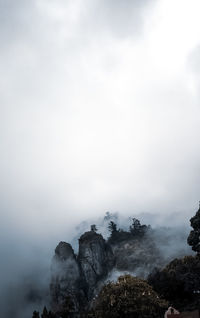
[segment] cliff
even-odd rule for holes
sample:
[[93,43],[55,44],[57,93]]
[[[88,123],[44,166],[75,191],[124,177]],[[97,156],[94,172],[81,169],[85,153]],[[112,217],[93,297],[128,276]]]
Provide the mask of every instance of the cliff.
[[74,305],[74,311],[79,312],[86,309],[90,304],[92,300],[98,293],[102,286],[116,271],[136,273],[141,277],[145,277],[155,265],[158,265],[159,253],[155,245],[148,237],[147,231],[139,236],[130,234],[130,232],[118,231],[106,241],[101,234],[96,233],[94,229],[83,234],[79,239],[79,246],[78,255],[75,254],[70,244],[61,241],[56,248],[51,267],[52,276],[50,289],[51,291],[51,297],[52,309],[56,312],[64,303],[66,297],[70,297]]
[[[133,222],[128,231],[118,229],[116,224],[112,221],[109,222],[108,227],[110,235],[106,241],[101,234],[96,233],[97,230],[95,225],[91,225],[91,231],[85,232],[78,240],[79,245],[78,254],[76,255],[71,245],[65,242],[60,242],[56,248],[51,267],[51,282],[50,286],[51,300],[51,309],[48,313],[45,306],[41,317],[45,318],[76,317],[104,317],[107,309],[109,318],[110,310],[113,316],[113,308],[110,307],[110,300],[113,304],[113,291],[109,297],[104,291],[114,286],[114,294],[116,294],[116,301],[119,306],[119,317],[124,316],[125,312],[127,313],[127,290],[122,289],[122,295],[117,295],[120,291],[119,280],[117,280],[121,275],[130,274],[137,277],[141,281],[145,278],[158,294],[155,298],[163,297],[182,310],[194,310],[200,307],[200,302],[199,294],[200,288],[198,276],[200,267],[200,258],[199,251],[196,246],[198,244],[195,231],[199,233],[199,228],[195,225],[199,222],[200,208],[195,216],[191,220],[191,224],[193,228],[188,238],[188,242],[193,248],[197,252],[197,256],[189,256],[177,259],[186,255],[187,250],[179,248],[183,246],[180,242],[185,240],[183,231],[172,231],[168,228],[153,229],[149,226],[141,225],[139,220],[132,218]],[[133,302],[130,306],[131,313],[137,304],[133,298]],[[131,296],[135,289],[128,283],[127,288],[131,287]],[[33,315],[34,318],[39,318],[39,313],[35,311]],[[149,298],[143,304],[148,307]],[[146,317],[152,317],[152,313],[150,312]],[[152,293],[147,292],[150,299]],[[147,295],[142,290],[142,296]],[[172,259],[175,252],[176,259]],[[133,278],[132,283],[136,282]],[[120,309],[122,304],[123,310]],[[138,313],[141,308],[137,309]],[[176,245],[174,249],[174,242]],[[106,302],[108,306],[106,309]]]
[[52,309],[56,312],[64,303],[67,296],[70,297],[74,305],[74,311],[80,311],[86,307],[94,296],[95,292],[98,288],[98,283],[102,281],[108,274],[114,265],[114,258],[112,250],[109,244],[105,241],[101,235],[93,231],[89,231],[82,235],[79,240],[79,251],[78,256],[76,256],[70,244],[63,242],[59,243],[55,250],[55,254],[52,261],[51,271],[52,275],[50,287]]
[[98,234],[93,231],[90,231],[85,233],[80,237],[79,242],[79,250],[78,259],[83,277],[85,281],[87,288],[87,294],[89,301],[93,296],[94,292],[97,287],[98,289],[98,284],[101,280],[105,278],[114,265],[114,256],[112,250],[110,246],[103,238],[101,234]]
[[64,303],[67,296],[69,296],[73,302],[75,311],[79,311],[82,303],[84,303],[86,299],[81,277],[81,269],[73,250],[70,244],[64,242],[60,242],[55,250],[55,254],[52,261],[51,270],[51,282],[50,286],[51,300],[52,309],[56,312]]

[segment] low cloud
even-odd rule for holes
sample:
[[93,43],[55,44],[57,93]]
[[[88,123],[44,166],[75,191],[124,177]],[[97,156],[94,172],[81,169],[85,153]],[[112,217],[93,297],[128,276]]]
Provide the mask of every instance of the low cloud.
[[109,210],[114,214],[117,210],[124,217],[142,215],[151,225],[170,225],[172,213],[176,224],[186,224],[197,208],[199,197],[200,158],[199,145],[199,70],[199,2],[195,1],[189,5],[187,1],[134,1],[51,1],[6,1],[0,0],[0,34],[1,38],[0,59],[1,75],[0,84],[0,138],[1,150],[0,167],[1,253],[3,261],[1,272],[3,282],[1,291],[5,299],[10,286],[10,280],[19,284],[25,271],[36,267],[33,260],[41,259],[41,273],[48,268],[53,249],[60,240],[69,240],[75,236],[72,229],[83,220],[94,219]]

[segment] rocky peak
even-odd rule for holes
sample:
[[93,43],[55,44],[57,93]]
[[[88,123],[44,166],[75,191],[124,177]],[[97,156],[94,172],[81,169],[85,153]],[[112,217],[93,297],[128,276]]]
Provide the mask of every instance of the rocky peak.
[[88,298],[91,298],[97,285],[98,281],[106,276],[113,265],[114,260],[112,250],[111,248],[101,235],[93,231],[90,231],[85,233],[80,237],[79,242],[79,253],[78,258],[82,272],[88,288]]
[[79,239],[79,244],[89,243],[93,241],[99,241],[104,240],[102,235],[97,233],[94,231],[87,231],[89,232],[85,232],[84,235],[83,233]]
[[75,254],[73,248],[72,250],[72,246],[68,243],[64,242],[61,241],[58,245],[55,250],[55,257],[59,258],[59,259],[64,261],[65,260],[66,260],[70,258],[75,258]]
[[55,311],[62,306],[67,296],[70,296],[73,302],[76,311],[80,310],[80,304],[78,298],[84,298],[84,292],[80,288],[81,275],[80,274],[80,268],[74,252],[70,244],[64,242],[60,242],[55,250],[55,254],[52,261],[51,272],[51,287],[50,285],[51,295],[52,307]]
[[98,283],[101,279],[106,277],[109,271],[113,266],[113,259],[114,261],[112,250],[108,243],[104,239],[101,234],[97,234],[94,230],[84,233],[79,240],[79,251],[78,256],[76,256],[70,244],[65,242],[60,242],[56,248],[54,258],[53,256],[51,271],[52,272],[51,289],[52,307],[55,308],[61,306],[66,296],[70,296],[75,306],[75,310],[79,310],[83,303],[87,303],[86,299],[91,300],[94,294],[95,289],[98,287]]
[[117,271],[127,271],[135,272],[139,265],[140,269],[139,275],[144,276],[144,273],[148,272],[152,264],[156,265],[156,258],[158,254],[153,243],[146,235],[141,236],[141,232],[136,236],[134,231],[130,232],[122,231],[115,231],[113,243],[111,246],[110,240],[106,241],[101,234],[96,233],[96,226],[92,226],[90,231],[85,232],[79,239],[79,246],[78,255],[75,254],[70,244],[61,241],[55,249],[55,254],[52,261],[52,278],[51,291],[53,302],[59,306],[69,295],[75,305],[75,311],[80,311],[81,308],[90,304],[93,298],[98,292],[105,281]]

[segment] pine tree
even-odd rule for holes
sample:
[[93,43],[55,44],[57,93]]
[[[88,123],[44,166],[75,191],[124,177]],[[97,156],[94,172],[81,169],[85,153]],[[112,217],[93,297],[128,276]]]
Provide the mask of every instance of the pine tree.
[[35,311],[34,310],[32,318],[40,318],[39,312]]
[[146,233],[149,228],[150,230],[150,226],[142,225],[141,224],[139,220],[135,218],[133,218],[132,221],[132,225],[130,227],[130,233],[135,236],[142,236]]
[[117,231],[117,227],[116,223],[115,223],[112,221],[110,221],[108,227],[108,228],[112,235],[114,231],[115,233]]
[[43,312],[41,316],[41,318],[49,318],[48,312],[46,306],[45,306],[43,310]]
[[65,300],[61,306],[61,307],[58,313],[61,318],[66,318],[70,317],[71,313],[73,313],[74,309],[75,309],[74,304],[70,296],[67,296],[65,299]]
[[94,224],[92,225],[91,226],[91,231],[96,232],[97,230],[97,228],[95,224]]
[[191,226],[194,230],[191,231],[188,237],[187,241],[190,246],[192,246],[192,249],[198,253],[199,255],[200,253],[200,206],[198,210],[195,215],[190,220]]

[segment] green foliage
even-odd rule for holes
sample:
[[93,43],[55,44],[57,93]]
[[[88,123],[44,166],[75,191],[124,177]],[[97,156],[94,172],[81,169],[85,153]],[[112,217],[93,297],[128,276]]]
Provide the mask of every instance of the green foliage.
[[162,270],[155,269],[153,273],[148,276],[148,281],[153,287],[160,295],[174,304],[178,308],[187,309],[195,309],[199,307],[200,301],[199,293],[200,289],[200,259],[197,255],[196,257],[191,256],[187,256],[181,259],[176,259],[171,262]]
[[148,285],[146,281],[129,275],[118,277],[118,281],[115,283],[111,282],[104,286],[94,304],[94,311],[93,315],[97,318],[109,318],[116,317],[114,318],[122,317],[127,318],[132,317],[137,318],[144,317],[142,318],[162,317],[163,312],[166,308],[168,304],[166,301],[160,299],[154,290]]
[[199,209],[196,213],[195,216],[190,219],[191,227],[193,227],[194,230],[191,231],[189,237],[188,235],[188,240],[187,240],[189,245],[193,247],[191,248],[198,253],[200,253],[200,207]]

